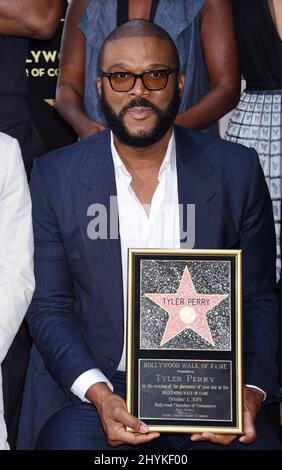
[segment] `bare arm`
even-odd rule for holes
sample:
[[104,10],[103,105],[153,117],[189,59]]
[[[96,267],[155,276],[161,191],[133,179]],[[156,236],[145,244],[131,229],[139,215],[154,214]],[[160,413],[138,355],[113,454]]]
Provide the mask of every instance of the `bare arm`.
[[47,39],[53,36],[59,23],[63,13],[64,0],[0,0],[0,35],[7,35],[34,38],[37,39]]
[[232,10],[232,6],[230,0],[207,0],[205,5],[201,11],[201,36],[208,75],[210,83],[210,92],[205,95],[198,103],[184,112],[178,115],[176,122],[186,127],[202,129],[212,124],[232,109],[237,103],[240,93],[240,78],[236,44],[233,27]]
[[87,6],[88,0],[72,0],[68,10],[63,33],[60,57],[60,70],[57,84],[56,99],[56,107],[62,116],[74,129],[81,138],[94,134],[100,130],[104,129],[103,125],[92,120],[86,115],[83,104],[84,92],[85,56],[85,42],[84,35],[80,32],[76,26],[80,21]]

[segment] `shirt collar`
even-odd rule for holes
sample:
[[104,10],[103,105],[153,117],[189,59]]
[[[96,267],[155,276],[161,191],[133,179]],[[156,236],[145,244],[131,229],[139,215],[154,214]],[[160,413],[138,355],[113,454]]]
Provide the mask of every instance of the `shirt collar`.
[[[176,162],[175,139],[175,135],[173,131],[170,139],[168,145],[165,156],[160,168],[158,178],[161,178],[164,173],[169,167],[172,171],[176,171]],[[125,176],[131,180],[131,176],[120,157],[114,145],[113,133],[111,130],[111,150],[113,161],[115,172],[121,172]]]

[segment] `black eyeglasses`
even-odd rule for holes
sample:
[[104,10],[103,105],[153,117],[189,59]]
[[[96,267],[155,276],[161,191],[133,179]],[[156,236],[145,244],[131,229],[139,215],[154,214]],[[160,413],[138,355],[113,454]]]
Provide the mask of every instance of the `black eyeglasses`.
[[121,71],[123,72],[102,72],[100,76],[108,78],[112,89],[117,92],[127,92],[131,90],[134,86],[138,78],[140,78],[145,88],[150,91],[158,91],[164,89],[167,85],[169,76],[173,73],[177,73],[179,70],[176,68],[172,69],[164,70],[156,70],[146,71],[141,74],[135,74],[131,72]]

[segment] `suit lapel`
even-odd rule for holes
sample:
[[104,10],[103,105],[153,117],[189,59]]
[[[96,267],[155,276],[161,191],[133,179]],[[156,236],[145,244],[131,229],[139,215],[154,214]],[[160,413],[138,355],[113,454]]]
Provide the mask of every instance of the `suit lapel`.
[[[178,179],[178,184],[179,204],[183,206],[183,226],[184,232],[191,227],[191,221],[187,220],[186,204],[193,204],[195,207],[195,239],[194,248],[211,249],[217,247],[219,239],[221,204],[220,175],[216,171],[205,154],[205,147],[202,145],[197,145],[193,138],[189,135],[188,131],[176,126],[175,129]],[[191,246],[187,245],[187,241],[182,236],[181,245],[182,248],[191,248]]]
[[[89,145],[88,150],[81,159],[74,187],[74,202],[79,223],[80,230],[85,250],[88,257],[93,275],[92,281],[94,285],[98,284],[102,299],[108,312],[111,323],[116,332],[121,345],[123,344],[124,315],[123,304],[123,294],[122,271],[120,242],[118,228],[118,215],[116,201],[116,188],[114,170],[110,148],[110,134],[107,130],[97,141],[95,145]],[[93,239],[93,230],[90,230],[90,222],[97,219],[93,203],[101,216],[99,220],[106,230],[106,238]],[[113,219],[116,223],[114,239],[110,239],[111,222],[113,230]],[[101,224],[98,231],[103,232]]]

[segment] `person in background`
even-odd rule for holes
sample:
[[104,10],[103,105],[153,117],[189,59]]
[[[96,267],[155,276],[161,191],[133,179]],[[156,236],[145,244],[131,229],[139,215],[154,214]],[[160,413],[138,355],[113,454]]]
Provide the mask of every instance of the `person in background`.
[[[20,147],[27,175],[29,176],[34,158],[43,154],[45,150],[39,134],[33,122],[26,102],[27,86],[25,63],[28,52],[30,38],[46,39],[51,37],[55,32],[61,18],[63,10],[63,0],[0,0],[0,131],[10,135],[18,140]],[[17,427],[25,374],[30,348],[30,342],[24,322],[2,365],[5,418],[8,430],[8,440],[11,447],[15,447]]]
[[[269,192],[255,151],[178,125],[174,125],[184,87],[184,76],[180,71],[180,63],[176,45],[165,30],[148,21],[132,20],[113,31],[104,42],[99,57],[99,76],[97,83],[102,107],[109,129],[36,160],[31,179],[35,241],[35,267],[36,289],[27,318],[34,340],[26,380],[18,437],[18,449],[57,450],[109,450],[117,446],[126,451],[138,444],[142,450],[218,449],[239,450],[280,449],[279,442],[265,416],[263,401],[281,397],[276,379],[277,325],[277,300],[275,294],[275,233]],[[128,248],[187,248],[187,235],[181,233],[182,222],[179,207],[195,204],[195,248],[216,249],[243,249],[244,374],[244,428],[242,437],[210,433],[170,436],[149,433],[145,423],[128,413],[125,402],[125,355],[127,256]],[[96,232],[88,227],[95,221],[88,216],[96,205],[99,223],[108,229]],[[188,325],[184,322],[178,341],[183,340]],[[118,233],[111,229],[114,223],[118,228]],[[134,433],[126,431],[126,426],[133,428]]]
[[[1,306],[0,321],[0,363],[2,368],[3,361],[9,349],[26,312],[32,297],[34,286],[33,259],[33,240],[30,196],[26,177],[19,146],[16,140],[0,132],[0,164],[1,168],[0,177],[0,302]],[[0,368],[0,450],[7,450],[9,446],[7,440],[7,432],[4,418],[2,388],[2,377]]]
[[179,112],[175,122],[186,127],[209,130],[213,134],[217,133],[217,120],[232,109],[239,99],[239,77],[235,39],[233,31],[232,11],[230,0],[153,0],[130,0],[126,1],[120,0],[71,0],[64,28],[60,58],[60,71],[57,85],[56,106],[63,118],[73,127],[80,138],[84,138],[104,129],[106,125],[105,119],[101,110],[96,82],[98,53],[105,37],[118,26],[133,18],[138,18],[152,21],[167,31],[175,42],[180,56],[181,67],[186,81]]
[[25,63],[29,46],[29,39],[33,38],[42,39],[47,39],[53,36],[62,16],[64,0],[0,0],[0,130],[14,137],[19,141],[25,166],[28,176],[30,175],[32,160],[44,152],[44,146],[33,122],[26,102],[27,86],[27,79],[25,69]]
[[[224,139],[255,148],[258,153],[271,196],[273,207],[276,235],[276,278],[278,282],[280,309],[282,312],[281,277],[281,210],[282,188],[282,4],[281,0],[233,0],[234,22],[239,54],[241,73],[246,82],[246,88],[242,93],[239,103],[231,116]],[[280,382],[282,386],[282,327],[281,323],[282,313],[280,313],[280,336],[279,355],[280,365],[279,370]],[[280,413],[280,420],[282,426],[282,407]]]
[[225,135],[225,139],[255,148],[258,153],[272,199],[276,233],[276,247],[277,251],[276,270],[276,276],[279,281],[281,269],[281,254],[280,241],[281,219],[282,179],[282,119],[281,115],[282,109],[282,5],[281,0],[233,0],[234,22],[239,54],[241,73],[246,82],[246,89],[242,92],[240,100],[232,114]]

